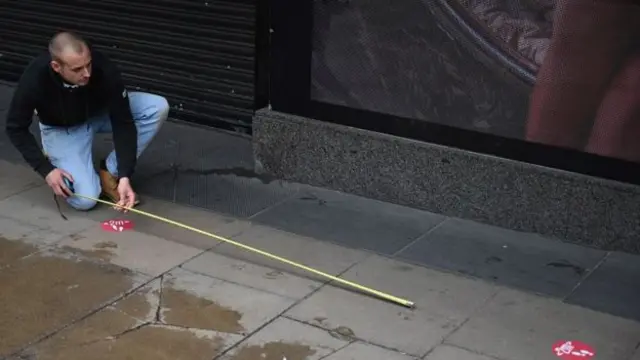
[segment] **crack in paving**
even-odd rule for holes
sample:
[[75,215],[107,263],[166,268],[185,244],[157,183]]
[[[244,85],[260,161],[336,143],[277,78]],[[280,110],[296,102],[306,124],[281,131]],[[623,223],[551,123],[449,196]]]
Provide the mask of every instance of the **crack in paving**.
[[[314,295],[326,286],[330,285],[333,281],[329,280],[324,282],[305,296],[294,302],[271,319],[255,329],[254,331],[249,333],[241,340],[232,345],[216,356],[213,360],[220,360],[234,352],[236,352],[236,354],[244,348],[243,343],[244,343],[255,334],[261,331],[271,324],[279,318],[289,319],[285,314],[290,310],[302,302]],[[369,258],[364,256],[360,261],[357,261],[336,275],[338,277],[342,276],[354,267]],[[235,358],[234,356],[233,360],[244,360],[241,358]],[[281,358],[276,360],[282,360]],[[254,359],[246,359],[250,360]],[[290,360],[294,359],[286,359]]]
[[[193,327],[189,326],[194,317],[212,320],[219,314],[228,314],[228,310],[207,299],[202,299],[185,291],[158,285],[165,280],[159,278],[140,287],[135,291],[104,307],[92,315],[57,333],[48,339],[29,349],[30,351],[23,350],[21,356],[31,353],[39,360],[79,360],[88,356],[97,360],[128,357],[133,355],[137,359],[165,359],[169,360],[186,359],[210,359],[223,350],[229,333],[228,322],[202,323],[209,326]],[[176,308],[190,307],[191,311],[182,311],[167,319],[174,321],[176,325],[157,320],[158,313]],[[158,299],[164,295],[165,300],[167,291],[174,292],[172,303]],[[237,321],[241,315],[237,316],[230,320]],[[158,300],[156,307],[153,298]]]
[[160,276],[159,281],[158,299],[158,303],[156,308],[155,321],[158,322],[162,322],[162,304],[163,296],[164,278],[164,274]]

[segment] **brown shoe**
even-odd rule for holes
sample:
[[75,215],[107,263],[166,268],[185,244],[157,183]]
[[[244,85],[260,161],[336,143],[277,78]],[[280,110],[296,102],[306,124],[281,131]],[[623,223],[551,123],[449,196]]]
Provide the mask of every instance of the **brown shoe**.
[[[120,198],[117,190],[118,182],[116,177],[109,173],[105,166],[101,166],[99,172],[99,176],[101,184],[102,191],[102,195],[112,202],[115,203],[119,202]],[[139,205],[140,201],[137,195],[133,206]]]

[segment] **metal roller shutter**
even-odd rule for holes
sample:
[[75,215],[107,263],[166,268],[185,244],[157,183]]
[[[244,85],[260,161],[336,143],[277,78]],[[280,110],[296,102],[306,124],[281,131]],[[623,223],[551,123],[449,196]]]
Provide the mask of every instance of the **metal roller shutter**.
[[246,133],[250,132],[254,103],[255,0],[99,0],[68,0],[60,3],[47,0],[0,0],[0,80],[16,81],[25,66],[35,54],[46,49],[47,43],[54,32],[61,30],[77,31],[120,64],[126,83],[130,88],[153,92],[167,97],[173,108],[172,117],[182,120]]

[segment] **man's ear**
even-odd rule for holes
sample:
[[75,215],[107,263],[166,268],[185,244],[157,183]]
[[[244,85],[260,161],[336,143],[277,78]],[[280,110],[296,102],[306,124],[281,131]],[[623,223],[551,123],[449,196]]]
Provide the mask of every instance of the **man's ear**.
[[62,67],[60,63],[54,60],[53,59],[50,63],[50,64],[52,68],[55,72],[60,73]]

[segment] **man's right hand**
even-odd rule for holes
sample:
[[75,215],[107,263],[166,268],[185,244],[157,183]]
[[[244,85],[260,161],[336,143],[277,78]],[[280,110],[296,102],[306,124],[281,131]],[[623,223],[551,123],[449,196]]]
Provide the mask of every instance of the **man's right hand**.
[[73,177],[68,173],[61,169],[56,168],[49,173],[45,178],[46,182],[56,195],[66,198],[73,195],[71,191],[66,185],[64,179],[66,178],[69,182],[74,182]]

